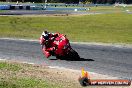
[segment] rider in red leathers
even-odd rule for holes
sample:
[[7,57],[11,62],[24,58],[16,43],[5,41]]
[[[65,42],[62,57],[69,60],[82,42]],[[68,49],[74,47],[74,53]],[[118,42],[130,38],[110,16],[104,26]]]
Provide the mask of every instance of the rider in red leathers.
[[[42,46],[42,50],[43,50],[46,57],[47,59],[50,55],[51,57],[51,53],[52,55],[54,50],[55,50],[55,46],[53,42],[54,42],[54,39],[60,34],[58,33],[50,33],[46,31],[44,31],[41,36],[40,39],[40,43]],[[44,47],[46,48],[43,48]]]

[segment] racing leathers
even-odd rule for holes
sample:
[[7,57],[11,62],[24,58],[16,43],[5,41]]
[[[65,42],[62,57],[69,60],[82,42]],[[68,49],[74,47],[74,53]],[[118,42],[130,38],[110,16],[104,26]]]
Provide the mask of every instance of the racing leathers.
[[54,54],[55,47],[54,43],[53,43],[55,38],[60,34],[58,33],[49,33],[47,34],[48,38],[46,37],[44,36],[46,35],[41,35],[40,40],[41,40],[40,43],[42,47],[42,49],[44,53],[44,54],[46,57],[47,58],[52,55]]

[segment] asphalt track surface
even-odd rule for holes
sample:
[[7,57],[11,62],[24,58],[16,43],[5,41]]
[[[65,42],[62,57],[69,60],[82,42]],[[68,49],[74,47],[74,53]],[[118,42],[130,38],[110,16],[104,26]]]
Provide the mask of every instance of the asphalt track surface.
[[78,52],[82,59],[81,61],[62,60],[56,60],[55,57],[51,57],[48,59],[44,57],[41,51],[41,46],[40,48],[39,42],[31,41],[13,40],[4,39],[0,39],[0,59],[14,60],[17,61],[33,63],[41,65],[55,66],[68,68],[78,70],[80,70],[83,66],[85,70],[92,72],[100,73],[101,74],[108,75],[120,78],[127,79],[132,79],[132,48],[119,47],[109,46],[95,45],[77,44],[71,44],[73,48],[74,49]]
[[58,14],[63,15],[80,15],[93,14],[101,14],[101,12],[97,12],[95,13],[96,12],[92,12],[78,11],[62,11],[48,10],[5,10],[7,11],[0,12],[0,15],[54,15]]

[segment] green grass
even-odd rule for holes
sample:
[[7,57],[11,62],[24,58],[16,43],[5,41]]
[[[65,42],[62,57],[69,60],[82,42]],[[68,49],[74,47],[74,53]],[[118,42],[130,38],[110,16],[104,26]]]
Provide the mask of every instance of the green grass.
[[[16,63],[12,62],[2,61],[0,63],[0,88],[64,88],[61,85],[57,84],[52,81],[52,82],[45,78],[45,76],[44,76],[46,71],[38,70],[42,67],[37,66],[39,67],[36,67],[31,65],[18,63],[14,62]],[[40,71],[42,76],[42,74],[44,75],[40,78],[39,79],[40,73]],[[35,73],[37,73],[39,74],[35,74]],[[36,75],[32,76],[34,74]],[[44,67],[43,69],[45,69]]]
[[19,65],[7,63],[8,62],[0,62],[0,70],[4,69],[12,71],[19,71],[21,68]]
[[6,10],[0,10],[0,12],[6,12]]
[[11,78],[9,79],[8,79],[4,80],[6,79],[0,80],[0,88],[61,88],[61,87],[51,84],[45,81],[40,79],[28,78]]
[[121,12],[127,10],[128,10],[132,11],[132,6],[125,6],[127,7],[120,6],[116,7],[112,6],[99,6],[97,7],[89,7],[90,9],[90,11],[95,12],[99,11],[108,12]]
[[124,9],[122,7],[118,7],[108,6],[100,6],[96,7],[90,7],[90,11],[96,11],[94,12],[100,11],[104,11],[102,12],[107,11],[122,11]]
[[40,35],[44,29],[48,29],[51,32],[59,32],[67,35],[70,40],[73,41],[93,42],[115,43],[127,43],[131,44],[132,42],[132,16],[131,14],[123,13],[115,13],[111,14],[104,14],[96,15],[78,16],[71,16],[53,17],[22,17],[16,16],[10,17],[6,16],[4,17],[0,17],[0,37],[8,37],[27,38],[38,39]]

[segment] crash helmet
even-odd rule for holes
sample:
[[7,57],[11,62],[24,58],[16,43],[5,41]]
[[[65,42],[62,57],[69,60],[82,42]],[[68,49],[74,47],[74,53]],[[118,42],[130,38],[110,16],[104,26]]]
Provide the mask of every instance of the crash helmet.
[[47,31],[43,31],[42,35],[45,40],[48,40],[49,38],[49,32]]

